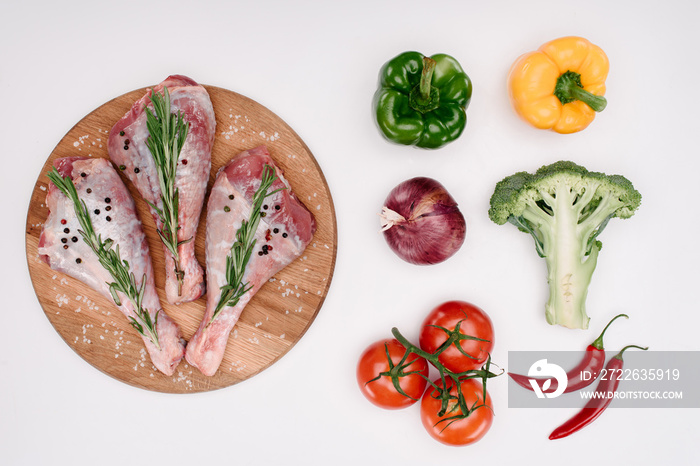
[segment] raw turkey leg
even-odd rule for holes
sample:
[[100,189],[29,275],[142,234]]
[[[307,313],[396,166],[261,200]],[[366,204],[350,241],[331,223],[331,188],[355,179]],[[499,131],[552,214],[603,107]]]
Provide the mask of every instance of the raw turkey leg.
[[[172,255],[164,245],[166,276],[165,288],[167,300],[171,303],[178,304],[196,300],[205,293],[205,284],[202,269],[195,256],[193,239],[196,233],[211,169],[211,152],[215,135],[216,121],[210,98],[204,87],[187,77],[175,75],[169,77],[152,90],[157,93],[163,93],[163,88],[167,87],[171,100],[171,113],[181,112],[185,121],[189,123],[187,138],[179,156],[174,187],[179,190],[178,242],[188,241],[178,247],[181,269],[184,273],[182,284],[178,284],[175,263]],[[146,144],[149,134],[147,127],[146,106],[152,109],[151,98],[152,91],[148,90],[114,126],[110,132],[108,144],[110,158],[123,172],[135,186],[145,200],[162,210],[161,191],[155,162]],[[157,213],[151,206],[151,210],[157,229],[162,230],[163,224]]]
[[[271,158],[266,147],[261,146],[237,155],[218,172],[207,206],[206,235],[207,303],[204,317],[197,331],[187,345],[186,360],[207,376],[214,375],[222,361],[230,333],[246,305],[263,284],[276,273],[300,256],[311,241],[316,228],[313,215],[297,200],[288,184]],[[274,168],[278,178],[268,192],[284,188],[264,200],[263,214],[255,234],[256,244],[244,273],[243,282],[251,287],[233,307],[224,307],[216,319],[210,321],[221,296],[221,287],[226,285],[226,261],[243,219],[249,219],[253,197],[260,184],[265,164]]]
[[[152,265],[148,244],[135,208],[134,201],[121,179],[108,160],[101,158],[84,158],[72,157],[59,159],[53,163],[60,175],[72,179],[80,199],[85,202],[96,234],[105,242],[108,238],[114,241],[114,249],[118,244],[121,259],[128,262],[130,272],[134,274],[137,286],[141,286],[144,275],[146,282],[142,305],[156,324],[158,347],[149,338],[141,336],[154,365],[166,375],[172,375],[184,354],[184,345],[179,328],[162,310],[154,282]],[[81,227],[75,213],[74,204],[56,185],[50,182],[46,200],[49,212],[40,237],[38,251],[40,256],[52,269],[80,280],[112,301],[109,284],[115,281],[99,261],[97,256],[79,232]],[[122,293],[118,293],[121,304],[118,308],[128,318],[138,318],[133,305]]]

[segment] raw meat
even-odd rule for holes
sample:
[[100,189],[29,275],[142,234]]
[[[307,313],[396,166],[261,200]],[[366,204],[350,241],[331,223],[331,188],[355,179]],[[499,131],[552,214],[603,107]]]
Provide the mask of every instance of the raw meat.
[[[166,85],[170,94],[172,113],[182,112],[184,118],[190,125],[187,137],[180,154],[175,183],[175,187],[179,190],[179,220],[178,243],[195,237],[211,169],[211,152],[215,135],[216,121],[211,101],[206,89],[189,78],[176,75],[169,77],[153,89],[160,94]],[[145,200],[162,209],[161,190],[154,160],[146,144],[149,134],[147,127],[146,107],[150,105],[151,89],[114,125],[110,133],[108,142],[109,156],[116,166],[120,167]],[[165,289],[167,299],[170,303],[177,304],[196,300],[205,293],[203,271],[195,256],[195,242],[192,240],[179,246],[180,265],[184,275],[182,286],[180,291],[172,254],[164,247],[166,275]],[[163,224],[155,210],[150,208],[157,228],[162,230]]]
[[[273,162],[265,145],[240,154],[219,171],[208,201],[206,224],[206,263],[208,292],[205,315],[197,331],[187,345],[186,360],[207,376],[214,375],[222,361],[228,338],[243,309],[260,287],[276,273],[300,256],[313,237],[316,227],[313,215],[296,199],[289,185]],[[274,168],[278,178],[268,192],[272,192],[280,188],[286,188],[265,199],[263,207],[265,216],[261,218],[255,235],[256,241],[255,247],[245,270],[243,281],[251,287],[234,307],[225,307],[213,322],[209,323],[221,296],[220,288],[226,284],[226,260],[243,219],[249,219],[253,196],[260,185],[263,169],[266,164]]]
[[[152,265],[148,244],[135,208],[133,199],[119,176],[108,160],[101,158],[89,158],[69,157],[55,160],[54,165],[63,177],[70,176],[80,197],[85,203],[91,218],[95,233],[105,240],[109,238],[119,245],[120,258],[127,261],[139,287],[145,274],[146,286],[142,304],[154,320],[158,311],[156,328],[160,349],[148,338],[142,337],[153,364],[166,375],[171,375],[184,355],[185,346],[178,327],[162,310],[154,282]],[[100,263],[97,256],[77,231],[81,228],[75,213],[73,202],[57,187],[50,181],[46,201],[49,212],[40,237],[38,252],[40,256],[53,269],[82,281],[93,289],[112,300],[108,284],[115,281],[110,274]],[[136,317],[132,303],[120,293],[121,306],[117,306],[126,317]]]

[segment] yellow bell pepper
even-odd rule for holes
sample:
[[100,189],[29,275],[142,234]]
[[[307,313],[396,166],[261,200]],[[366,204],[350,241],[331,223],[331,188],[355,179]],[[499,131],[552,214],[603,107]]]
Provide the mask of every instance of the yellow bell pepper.
[[586,128],[593,120],[596,114],[604,109],[607,103],[603,96],[605,92],[605,82],[609,69],[608,58],[601,48],[580,37],[563,37],[544,44],[536,51],[525,54],[518,58],[511,68],[508,80],[508,84],[511,101],[517,113],[528,122],[539,129],[550,129],[563,134],[578,132]]

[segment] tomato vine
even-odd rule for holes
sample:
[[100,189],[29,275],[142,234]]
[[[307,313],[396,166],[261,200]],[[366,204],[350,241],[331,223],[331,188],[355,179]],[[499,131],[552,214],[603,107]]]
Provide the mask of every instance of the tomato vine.
[[[485,402],[487,396],[486,389],[488,379],[501,375],[503,370],[497,374],[491,371],[492,364],[490,354],[481,369],[475,369],[462,372],[454,372],[444,366],[439,360],[439,356],[452,345],[456,345],[460,352],[464,353],[459,343],[465,339],[476,339],[460,332],[459,324],[452,330],[440,327],[447,335],[447,340],[433,353],[426,352],[412,343],[400,333],[396,327],[392,328],[392,334],[406,349],[402,362],[406,360],[411,353],[423,358],[435,367],[440,374],[441,386],[436,385],[429,377],[422,375],[434,390],[434,398],[441,400],[441,408],[438,413],[439,418],[449,414],[457,412],[459,407],[460,413],[452,415],[440,420],[439,422],[447,421],[447,425],[457,420],[466,418],[475,410],[482,407],[487,407],[491,409]],[[466,379],[481,379],[483,392],[480,403],[475,403],[469,406],[466,401],[459,382]],[[391,377],[394,387],[398,386],[403,369],[402,365],[398,364],[395,368],[386,375]],[[452,384],[456,388],[456,396],[451,393]],[[472,357],[465,353],[465,356]]]

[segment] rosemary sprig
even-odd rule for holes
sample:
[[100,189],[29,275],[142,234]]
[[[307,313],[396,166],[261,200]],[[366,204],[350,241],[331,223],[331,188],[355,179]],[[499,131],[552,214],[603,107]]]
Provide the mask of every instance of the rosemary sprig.
[[179,191],[175,186],[176,173],[179,156],[188,134],[189,124],[184,119],[180,111],[175,114],[171,113],[171,102],[168,88],[164,87],[162,95],[153,90],[151,100],[153,107],[153,112],[146,106],[147,126],[149,134],[146,144],[154,159],[157,171],[161,192],[162,210],[149,201],[152,208],[157,212],[163,225],[162,229],[157,230],[162,241],[174,259],[176,276],[178,281],[178,295],[181,295],[184,276],[184,272],[181,268],[178,249],[179,245],[189,242],[192,238],[178,242],[178,231],[180,227],[178,222],[179,206]]
[[226,270],[227,284],[221,287],[221,296],[209,323],[210,324],[216,319],[225,306],[235,306],[243,295],[252,288],[248,282],[243,283],[243,277],[246,266],[249,261],[256,242],[254,236],[259,224],[261,216],[261,210],[264,199],[286,188],[281,188],[271,192],[267,192],[277,178],[274,168],[267,164],[263,168],[260,185],[254,194],[249,219],[242,220],[240,228],[236,231],[236,239],[231,247],[231,251],[226,260]]
[[123,293],[132,304],[137,318],[129,315],[130,323],[140,334],[149,339],[159,350],[160,348],[156,327],[159,311],[156,312],[154,320],[146,309],[142,305],[146,284],[146,275],[143,276],[140,288],[136,283],[135,277],[128,262],[120,258],[119,245],[109,238],[103,241],[101,235],[96,234],[87,208],[84,201],[80,199],[71,177],[62,177],[54,166],[52,171],[47,174],[49,179],[72,201],[76,215],[81,227],[78,231],[88,245],[96,255],[100,263],[109,273],[114,281],[113,283],[108,283],[111,296],[117,306],[122,306],[117,292]]

